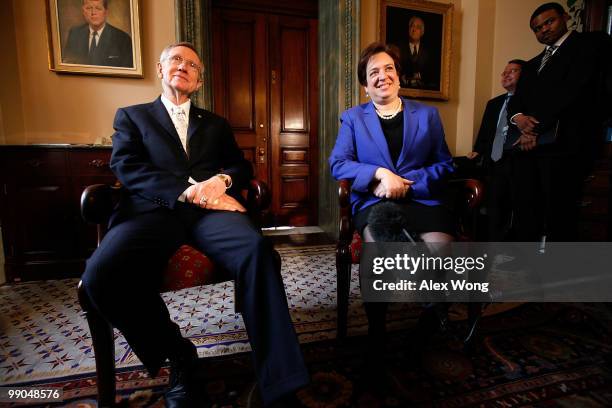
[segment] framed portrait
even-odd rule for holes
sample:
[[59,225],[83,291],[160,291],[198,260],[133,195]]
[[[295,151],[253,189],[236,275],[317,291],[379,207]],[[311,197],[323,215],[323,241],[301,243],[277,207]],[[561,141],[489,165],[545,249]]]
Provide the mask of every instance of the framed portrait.
[[49,47],[49,70],[62,73],[143,78],[141,51],[140,18],[139,0],[44,0],[46,4]]
[[409,97],[448,100],[449,96],[450,80],[451,40],[453,9],[453,5],[420,0],[380,0],[380,41],[396,46],[400,54],[400,94]]

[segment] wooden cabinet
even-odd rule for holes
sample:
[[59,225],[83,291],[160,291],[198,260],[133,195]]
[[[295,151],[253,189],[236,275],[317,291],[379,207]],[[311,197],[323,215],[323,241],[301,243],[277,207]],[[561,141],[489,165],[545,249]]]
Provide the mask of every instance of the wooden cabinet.
[[6,277],[8,282],[81,276],[85,260],[95,248],[95,227],[86,225],[80,216],[80,193],[86,185],[98,183],[112,183],[115,179],[109,167],[111,148],[84,146],[0,146],[0,180],[2,188],[0,196],[0,218],[5,256]]
[[612,143],[607,143],[604,147],[601,158],[597,161],[591,174],[586,180],[583,197],[580,204],[581,206],[579,228],[579,236],[581,241],[610,241],[612,238],[612,230],[610,213],[612,202],[612,179],[611,173],[612,151]]

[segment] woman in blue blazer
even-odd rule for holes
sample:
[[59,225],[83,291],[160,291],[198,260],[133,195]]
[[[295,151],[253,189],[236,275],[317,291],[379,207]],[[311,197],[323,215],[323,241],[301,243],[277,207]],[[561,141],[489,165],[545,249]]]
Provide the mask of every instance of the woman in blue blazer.
[[[399,57],[395,49],[381,43],[373,43],[362,51],[358,65],[358,79],[371,101],[345,111],[341,116],[341,124],[336,143],[329,159],[332,174],[337,179],[349,179],[352,183],[351,200],[355,226],[365,241],[386,240],[384,231],[376,231],[375,208],[386,208],[387,217],[404,220],[403,229],[426,242],[452,242],[455,229],[454,218],[447,208],[441,205],[440,197],[447,177],[453,172],[452,159],[445,141],[444,133],[438,111],[434,108],[399,97],[400,75]],[[385,360],[381,354],[384,349],[385,319],[387,304],[366,302],[365,306],[369,324],[369,345],[366,359],[377,368]],[[446,320],[447,303],[432,304],[421,317],[419,327],[426,329],[438,327]],[[372,229],[367,225],[374,220]]]
[[402,226],[409,232],[418,234],[419,238],[427,242],[451,242],[455,230],[453,218],[448,209],[441,205],[440,196],[448,176],[453,171],[452,159],[445,141],[444,132],[437,109],[399,97],[399,56],[394,48],[381,43],[373,43],[362,51],[358,65],[358,79],[371,101],[343,112],[336,144],[329,159],[332,175],[337,179],[347,179],[352,181],[351,203],[355,226],[362,234],[365,241],[374,241],[376,233],[368,228],[368,218],[372,209],[376,206],[389,201],[395,202],[397,211],[401,211],[410,225]]

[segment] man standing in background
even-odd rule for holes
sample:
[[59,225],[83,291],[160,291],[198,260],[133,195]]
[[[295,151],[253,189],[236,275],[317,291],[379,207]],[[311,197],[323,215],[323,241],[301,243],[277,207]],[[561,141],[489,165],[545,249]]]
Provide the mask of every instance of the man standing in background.
[[515,91],[525,60],[514,59],[509,61],[501,75],[501,85],[507,92],[488,101],[474,147],[474,151],[467,154],[468,159],[476,159],[481,157],[487,180],[487,203],[488,227],[488,240],[499,243],[505,239],[509,227],[515,200],[513,192],[514,184],[512,180],[512,158],[513,152],[503,151],[508,129],[507,112],[507,105]]
[[601,137],[605,96],[604,78],[609,77],[609,65],[605,62],[612,53],[608,41],[594,41],[598,37],[567,30],[569,16],[559,3],[546,3],[536,9],[530,19],[530,26],[538,41],[546,46],[544,50],[525,65],[514,96],[508,104],[509,121],[520,130],[520,136],[516,143],[526,153],[514,167],[515,181],[524,200],[519,203],[515,219],[518,241],[536,241],[544,237],[548,240],[559,241],[573,241],[578,239],[577,231],[579,210],[578,203],[581,196],[583,182],[593,163],[597,143]]

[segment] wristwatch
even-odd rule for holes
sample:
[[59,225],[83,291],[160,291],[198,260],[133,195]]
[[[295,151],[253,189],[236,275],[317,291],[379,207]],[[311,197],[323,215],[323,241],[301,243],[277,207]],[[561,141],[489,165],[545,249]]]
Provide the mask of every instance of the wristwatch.
[[220,173],[216,175],[218,177],[223,181],[227,189],[231,188],[232,184],[232,179],[229,175]]

